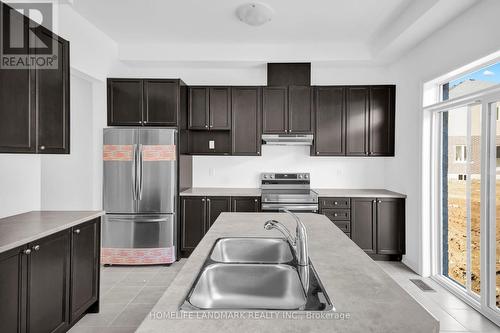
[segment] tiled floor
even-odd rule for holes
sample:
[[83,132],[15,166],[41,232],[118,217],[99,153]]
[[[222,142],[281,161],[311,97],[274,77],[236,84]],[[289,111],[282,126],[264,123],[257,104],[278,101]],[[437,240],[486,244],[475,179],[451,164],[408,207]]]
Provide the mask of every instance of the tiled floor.
[[168,266],[130,267],[120,267],[114,266],[101,268],[101,298],[99,314],[88,314],[77,323],[69,332],[74,333],[126,333],[133,332],[147,315],[184,264],[185,259]]
[[[398,262],[377,262],[381,268],[385,271],[405,290],[440,321],[441,332],[445,333],[460,332],[482,332],[480,333],[500,332],[500,328],[473,309],[465,303],[442,287],[436,282],[429,278],[423,278],[416,274],[403,264]],[[426,292],[422,291],[408,279],[421,279],[437,291],[435,292]]]
[[[101,310],[99,314],[88,314],[77,323],[69,332],[74,333],[129,333],[135,330],[172,281],[184,263],[184,259],[170,266],[136,267],[103,267],[101,271]],[[429,278],[423,278],[424,281],[436,290],[436,292],[423,292],[408,279],[413,278],[420,278],[403,264],[394,262],[378,262],[381,268],[385,271],[424,307],[440,320],[441,332],[445,333],[460,332],[479,332],[483,333],[500,332],[500,329],[473,309]]]

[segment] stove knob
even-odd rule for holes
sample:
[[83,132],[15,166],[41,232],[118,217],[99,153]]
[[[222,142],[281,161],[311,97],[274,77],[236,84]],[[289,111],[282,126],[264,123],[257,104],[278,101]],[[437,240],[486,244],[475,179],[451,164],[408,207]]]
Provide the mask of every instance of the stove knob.
[[274,175],[270,175],[271,180],[273,177],[274,179]]
[[298,179],[302,179],[302,175],[297,176],[300,178]]
[[304,176],[307,180],[308,176],[306,173]]
[[264,179],[267,179],[269,177],[266,175],[264,175]]

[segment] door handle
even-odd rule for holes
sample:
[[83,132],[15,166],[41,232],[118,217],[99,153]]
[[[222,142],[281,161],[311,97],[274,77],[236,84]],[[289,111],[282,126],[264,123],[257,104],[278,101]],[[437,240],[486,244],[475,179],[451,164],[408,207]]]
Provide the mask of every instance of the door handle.
[[139,173],[140,177],[139,182],[139,196],[138,194],[139,200],[142,200],[143,186],[143,145],[141,144],[139,144],[139,163],[140,169]]
[[132,187],[133,199],[134,201],[137,200],[137,154],[137,146],[135,143],[133,146],[133,155],[132,162],[133,160],[132,171]]

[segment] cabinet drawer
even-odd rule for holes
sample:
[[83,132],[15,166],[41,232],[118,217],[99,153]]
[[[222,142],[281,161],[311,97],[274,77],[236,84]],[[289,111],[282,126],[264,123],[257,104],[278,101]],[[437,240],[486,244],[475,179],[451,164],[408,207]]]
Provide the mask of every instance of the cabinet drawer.
[[341,230],[345,233],[350,233],[350,221],[333,221],[334,224]]
[[351,211],[348,209],[325,209],[321,211],[323,212],[322,213],[327,216],[330,220],[335,221],[339,220],[340,221],[350,220],[351,216]]
[[321,207],[324,208],[350,208],[350,198],[322,198],[320,199]]

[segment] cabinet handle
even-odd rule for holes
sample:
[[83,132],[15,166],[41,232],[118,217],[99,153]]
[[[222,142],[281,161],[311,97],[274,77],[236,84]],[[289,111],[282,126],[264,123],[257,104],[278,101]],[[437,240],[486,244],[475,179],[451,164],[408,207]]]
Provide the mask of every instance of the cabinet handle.
[[146,120],[142,122],[145,124],[148,122]]
[[26,255],[30,255],[31,253],[31,249],[27,249],[22,252]]
[[210,202],[210,199],[207,199],[207,202]]
[[42,145],[38,148],[43,151],[44,149],[45,151],[45,146],[43,145]]
[[40,249],[40,245],[36,245],[34,246],[33,247],[34,252],[35,251],[39,251]]
[[319,152],[317,150],[316,155],[319,155]]
[[74,230],[75,235],[76,234],[80,234],[81,230],[79,229],[75,229],[77,230]]
[[333,215],[336,217],[339,215],[336,213]]
[[254,199],[254,202],[257,203],[258,201],[258,199]]
[[208,128],[208,125],[205,125],[205,128]]
[[260,154],[260,151],[257,151],[257,154]]
[[374,200],[371,202],[375,203],[378,201]]
[[381,203],[382,203],[382,200],[379,200],[376,202]]
[[335,200],[334,205],[338,205],[338,202],[336,201]]
[[205,202],[205,199],[203,197],[202,202]]

